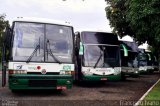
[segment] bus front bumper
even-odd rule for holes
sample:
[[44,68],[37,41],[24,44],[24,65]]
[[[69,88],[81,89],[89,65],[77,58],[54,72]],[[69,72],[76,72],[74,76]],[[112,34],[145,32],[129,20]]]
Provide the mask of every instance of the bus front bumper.
[[127,77],[130,77],[135,78],[139,77],[140,73],[140,72],[135,73],[137,72],[122,72],[123,75]]
[[13,75],[9,75],[9,87],[11,90],[22,89],[70,89],[72,86],[73,79],[71,75],[37,75],[21,74],[11,74]]
[[154,71],[154,69],[150,68],[145,68],[143,69],[139,69],[140,74],[147,74],[155,72]]
[[119,75],[83,75],[82,78],[83,81],[106,81],[104,80],[109,81],[117,81],[121,79],[121,74],[117,74]]

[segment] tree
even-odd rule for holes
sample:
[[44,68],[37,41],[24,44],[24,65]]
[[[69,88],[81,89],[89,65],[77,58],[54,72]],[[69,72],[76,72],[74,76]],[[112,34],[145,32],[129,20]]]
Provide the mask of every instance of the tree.
[[8,24],[9,26],[9,22],[5,20],[6,15],[4,14],[0,14],[0,35],[2,35],[3,31]]
[[3,15],[0,15],[0,60],[1,58],[1,54],[2,42],[2,38],[4,31],[5,27],[8,26],[9,26],[9,22],[5,20],[6,15],[5,14],[1,14]]
[[155,54],[160,54],[160,49],[158,49],[158,47],[160,44],[160,8],[160,4],[159,0],[106,0],[109,5],[106,8],[106,12],[108,20],[109,19],[111,27],[113,27],[113,32],[117,32],[119,34],[120,32],[120,36],[129,35],[133,37],[137,40],[139,44],[144,43],[145,41],[149,42],[147,43],[152,46],[152,49]]
[[118,34],[121,37],[125,36],[123,35],[127,35],[134,36],[135,35],[130,26],[129,27],[129,22],[127,22],[126,17],[126,13],[127,7],[126,0],[106,0],[108,5],[105,10],[106,10],[107,18],[109,19],[111,27],[113,28],[113,32]]
[[9,22],[5,20],[6,15],[5,14],[1,14],[3,15],[0,15],[0,46],[1,48],[2,41],[2,37],[5,27],[9,25]]
[[151,45],[153,47],[152,49],[155,54],[160,54],[159,46],[160,44],[160,11],[160,4],[159,0],[128,0],[129,8],[128,6],[127,13],[127,21],[131,23],[129,24],[132,28],[136,35],[137,40],[138,39],[140,43],[147,41],[149,45]]

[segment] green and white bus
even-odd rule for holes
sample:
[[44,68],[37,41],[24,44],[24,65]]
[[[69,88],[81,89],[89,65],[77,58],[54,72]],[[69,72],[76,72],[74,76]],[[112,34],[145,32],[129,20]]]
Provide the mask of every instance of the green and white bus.
[[126,79],[126,77],[138,77],[139,75],[139,71],[138,62],[137,58],[139,50],[138,52],[138,45],[134,42],[126,41],[122,41],[121,39],[120,43],[121,53],[121,59],[122,75],[122,79]]
[[82,31],[80,32],[76,32],[75,36],[76,52],[77,62],[75,76],[76,80],[81,81],[103,81],[110,80],[112,81],[121,79],[121,75],[120,58],[120,51],[118,39],[117,35],[115,35],[111,33],[102,32],[92,31]]
[[140,74],[145,73],[147,73],[147,69],[148,71],[147,67],[148,69],[147,64],[147,55],[145,54],[143,49],[139,49],[138,57],[138,61],[139,69]]
[[70,89],[72,86],[73,76],[75,68],[74,63],[74,37],[73,28],[68,22],[58,21],[48,19],[34,18],[29,18],[21,17],[15,19],[12,24],[12,28],[7,28],[5,34],[3,38],[3,56],[2,61],[3,69],[2,71],[3,75],[2,82],[2,86],[5,86],[6,82],[6,71],[8,71],[8,83],[9,87],[12,91],[22,89],[55,89],[59,90],[66,89]]
[[152,52],[146,51],[144,49],[140,49],[140,53],[138,54],[139,68],[140,73],[153,73],[154,70],[157,70],[158,67],[156,66],[154,66],[158,64],[155,57],[154,56]]

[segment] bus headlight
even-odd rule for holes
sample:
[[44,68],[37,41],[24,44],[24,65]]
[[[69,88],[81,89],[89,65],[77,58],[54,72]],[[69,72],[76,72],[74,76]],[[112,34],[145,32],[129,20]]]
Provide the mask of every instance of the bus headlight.
[[115,69],[114,67],[114,74],[117,75],[121,73],[121,68],[120,67],[116,67]]
[[136,74],[138,74],[138,71],[135,71]]
[[61,76],[62,75],[65,75],[65,71],[60,71]]
[[[27,74],[27,71],[25,70],[9,70],[9,74]],[[11,71],[12,71],[12,72],[11,73]]]
[[86,75],[93,75],[93,73],[89,71],[91,70],[89,69],[84,71],[83,69],[82,72],[85,76]]
[[74,71],[70,71],[66,70],[68,71],[60,71],[60,74],[63,75],[73,75],[74,73]]

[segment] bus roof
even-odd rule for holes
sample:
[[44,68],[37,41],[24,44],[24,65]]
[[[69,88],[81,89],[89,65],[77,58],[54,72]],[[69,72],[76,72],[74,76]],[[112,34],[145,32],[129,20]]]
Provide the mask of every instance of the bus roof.
[[103,31],[101,30],[96,30],[89,29],[85,30],[79,30],[75,32],[81,32],[79,33],[86,32],[95,32],[108,33],[112,33],[110,32]]
[[53,24],[62,25],[69,26],[73,26],[68,22],[62,21],[49,19],[43,18],[27,17],[18,17],[14,19],[13,22],[17,22],[15,21],[20,22],[31,22],[40,23]]
[[122,44],[126,46],[127,46],[128,50],[130,50],[132,52],[139,52],[138,45],[137,46],[136,42],[125,41],[119,40],[120,44]]
[[81,38],[83,43],[86,44],[102,44],[115,45],[119,45],[118,39],[117,35],[113,34],[114,33],[110,33],[99,31],[82,31],[81,34]]

